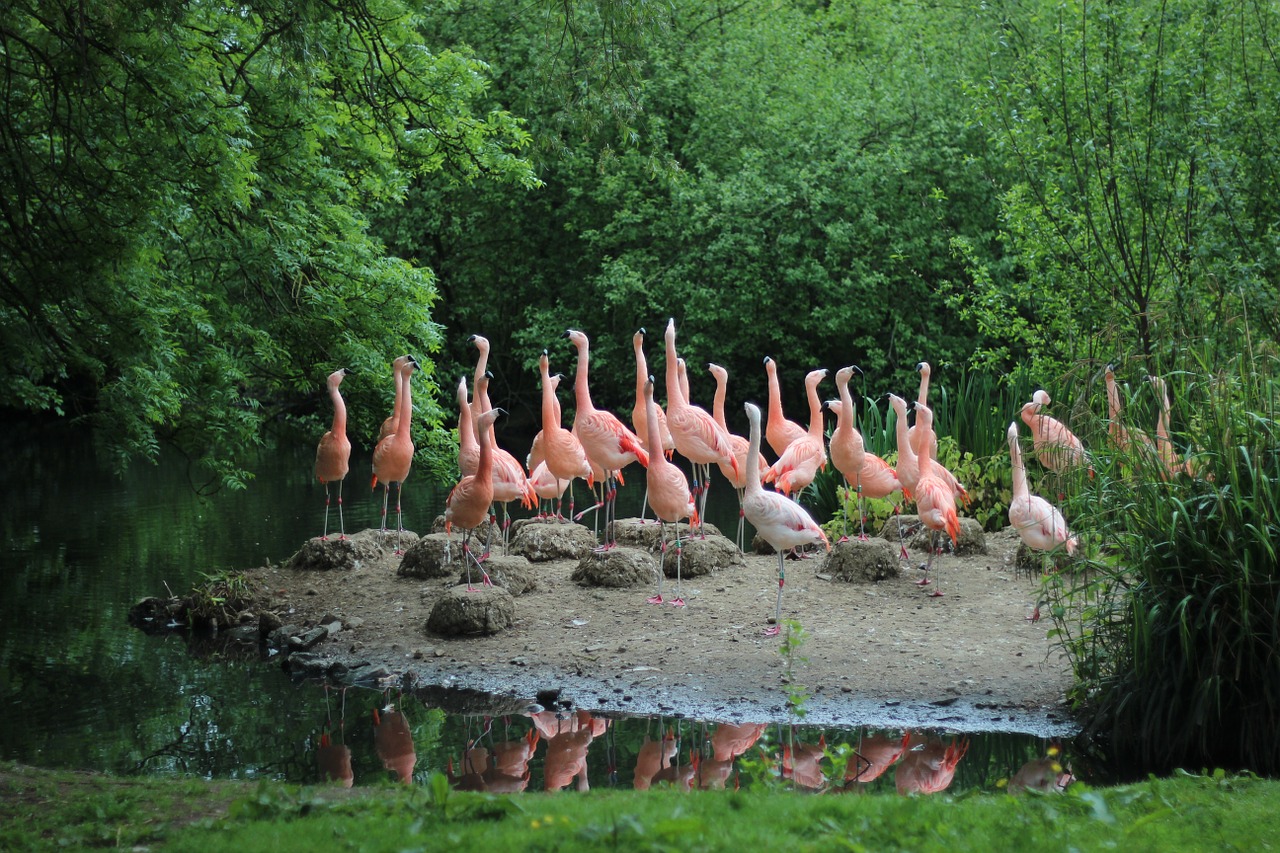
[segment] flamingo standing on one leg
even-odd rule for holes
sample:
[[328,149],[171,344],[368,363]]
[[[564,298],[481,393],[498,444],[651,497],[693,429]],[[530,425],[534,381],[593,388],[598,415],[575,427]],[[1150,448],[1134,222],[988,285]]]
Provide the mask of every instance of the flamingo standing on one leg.
[[806,393],[810,411],[810,424],[805,436],[792,441],[774,464],[763,476],[764,482],[775,482],[779,491],[798,500],[798,494],[812,482],[819,469],[825,469],[827,462],[822,404],[817,393],[817,386],[828,372],[825,368],[808,372],[805,379]]
[[[717,388],[713,402],[713,416],[716,422],[729,437],[738,466],[737,472],[729,465],[722,461],[718,463],[720,471],[733,486],[737,492],[740,504],[739,519],[736,543],[740,551],[745,550],[745,516],[742,510],[742,502],[745,485],[746,456],[749,449],[749,439],[729,432],[725,415],[725,401],[727,394],[727,371],[717,364],[709,363],[708,368],[717,382]],[[762,471],[768,467],[763,455],[759,455],[758,466]]]
[[830,544],[822,530],[800,505],[775,492],[766,491],[761,484],[758,461],[761,433],[759,407],[747,402],[745,408],[750,424],[750,434],[743,508],[747,519],[778,554],[778,590],[772,627],[765,629],[766,636],[776,636],[780,631],[780,610],[785,580],[784,567],[784,554],[786,550],[820,542],[830,550]]
[[351,444],[346,435],[346,407],[338,387],[349,372],[345,367],[331,373],[327,379],[327,387],[334,409],[331,428],[323,434],[318,444],[314,469],[316,478],[324,485],[326,494],[324,528],[321,540],[327,541],[327,526],[330,506],[329,483],[336,481],[338,485],[338,503],[340,522],[340,541],[346,540],[343,516],[342,482],[349,470]]
[[616,546],[615,515],[616,492],[615,473],[638,459],[642,466],[649,466],[650,455],[644,448],[638,436],[624,426],[618,418],[610,412],[594,408],[591,400],[588,381],[589,359],[589,341],[585,333],[570,328],[564,334],[577,349],[578,361],[575,382],[576,411],[573,430],[580,440],[588,458],[603,470],[605,483],[603,548],[607,549]]
[[478,467],[474,474],[463,477],[450,493],[444,515],[446,534],[450,534],[454,525],[459,527],[463,534],[462,552],[467,574],[467,591],[474,591],[471,581],[470,569],[473,562],[480,569],[484,585],[491,586],[491,581],[482,564],[471,552],[469,542],[474,530],[487,519],[494,492],[492,473],[493,457],[488,427],[503,413],[503,409],[493,409],[478,418],[480,453]]
[[[674,318],[670,318],[665,331],[666,385],[668,402],[667,421],[678,452],[691,462],[695,470],[693,490],[696,498],[700,499],[699,520],[705,517],[710,464],[723,461],[735,472],[740,470],[729,436],[705,410],[690,403],[682,388],[675,342],[676,335]],[[700,478],[697,473],[699,466],[703,473]]]
[[868,497],[883,498],[902,490],[896,471],[877,455],[866,452],[862,435],[854,424],[854,407],[848,384],[856,365],[838,370],[835,379],[840,399],[827,402],[826,406],[837,414],[837,425],[830,439],[830,455],[833,464],[845,479],[847,489],[851,483],[856,487],[859,503],[860,525],[859,540],[866,541],[864,500]]
[[390,484],[397,483],[397,535],[395,555],[403,554],[401,543],[403,528],[401,496],[403,484],[411,468],[414,450],[411,434],[412,416],[411,381],[412,372],[419,365],[411,356],[404,363],[401,369],[402,379],[400,385],[401,398],[395,430],[380,441],[374,449],[372,467],[373,472],[372,485],[375,489],[380,478],[384,484],[384,498],[382,512],[382,531],[386,533],[386,518]]
[[[675,596],[670,603],[678,607],[685,605],[681,592],[681,547],[679,529],[679,519],[689,517],[692,524],[697,522],[697,512],[687,479],[682,471],[660,452],[656,452],[649,456],[647,476],[649,500],[657,518],[662,525],[662,540],[661,551],[663,555],[658,571],[658,589],[656,594],[647,601],[652,604],[662,604],[662,582],[667,545],[665,533],[665,524],[670,522],[676,524],[677,582]],[[660,428],[653,399],[653,379],[649,376],[644,387],[649,446],[660,447]]]
[[1074,554],[1078,544],[1077,538],[1072,535],[1061,512],[1042,497],[1030,493],[1020,447],[1017,424],[1015,420],[1009,424],[1007,434],[1013,477],[1012,497],[1008,511],[1009,522],[1015,529],[1024,543],[1031,549],[1044,552],[1064,545],[1068,554]]
[[[930,456],[922,455],[917,458],[919,466],[919,477],[914,492],[920,521],[931,531],[945,531],[955,545],[959,531],[959,521],[955,503],[957,495],[954,486],[941,475],[941,467]],[[931,546],[924,572],[926,580],[932,567],[936,549]],[[917,412],[929,412],[928,407],[916,403]],[[936,598],[943,594],[936,586],[931,595]]]
[[[569,483],[577,476],[587,480],[589,487],[594,486],[594,475],[584,449],[578,437],[561,425],[560,406],[555,395],[555,386],[549,373],[549,360],[545,349],[540,358],[540,368],[542,392],[542,450],[547,468],[557,480],[557,489],[561,481]],[[573,513],[573,492],[570,484],[571,516]],[[561,502],[556,514],[563,518]]]
[[783,412],[776,362],[770,357],[766,356],[764,362],[768,380],[768,414],[765,437],[776,456],[780,457],[792,441],[802,438],[807,434],[807,430],[799,424],[786,418]]

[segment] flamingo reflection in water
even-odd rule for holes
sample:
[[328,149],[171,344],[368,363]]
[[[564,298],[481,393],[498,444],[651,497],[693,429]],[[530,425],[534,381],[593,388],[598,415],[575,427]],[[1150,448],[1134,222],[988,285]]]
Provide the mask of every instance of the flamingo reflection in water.
[[550,711],[543,711],[533,715],[534,723],[548,745],[544,761],[544,786],[546,791],[559,791],[576,779],[577,790],[586,792],[590,789],[587,772],[586,756],[588,748],[595,738],[603,735],[608,729],[610,721],[604,718],[596,718],[586,711],[579,711],[563,719]]
[[[325,689],[326,703],[326,719],[316,751],[317,764],[321,781],[334,782],[348,788],[352,787],[354,778],[350,748],[345,743],[339,742],[335,743],[331,737],[332,723],[331,711],[328,706],[328,695],[329,689],[327,685]],[[342,735],[345,730],[345,688],[341,691],[342,701],[342,710],[339,721],[339,740],[343,739]]]
[[900,759],[908,749],[911,741],[911,732],[906,732],[900,737],[881,734],[868,735],[863,737],[849,761],[845,773],[845,790],[850,790],[852,785],[869,783],[880,777],[886,770]]
[[638,753],[633,783],[634,790],[648,790],[658,773],[669,766],[676,754],[678,746],[674,730],[669,728],[656,741],[647,736]]
[[405,714],[388,703],[380,712],[376,707],[373,712],[373,720],[375,751],[386,769],[396,774],[398,779],[407,784],[411,783],[414,768],[416,764],[416,751],[409,723]]
[[945,790],[953,781],[958,763],[966,753],[969,745],[967,738],[958,742],[954,740],[948,745],[939,740],[931,740],[920,746],[913,746],[906,754],[896,771],[895,782],[899,794],[921,793],[930,794]]
[[797,740],[783,746],[782,761],[782,776],[793,780],[796,786],[814,791],[822,790],[826,783],[826,777],[820,763],[825,756],[826,744],[825,735],[821,735],[817,744],[805,744]]

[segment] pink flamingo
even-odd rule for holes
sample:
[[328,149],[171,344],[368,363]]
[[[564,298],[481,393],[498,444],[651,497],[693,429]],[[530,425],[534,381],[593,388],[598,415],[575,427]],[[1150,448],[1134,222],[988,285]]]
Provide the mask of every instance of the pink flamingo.
[[[636,365],[636,401],[632,411],[632,422],[635,433],[640,439],[646,451],[651,454],[658,452],[656,448],[648,444],[648,434],[647,417],[644,396],[644,384],[650,377],[643,349],[643,343],[646,330],[642,327],[633,334],[633,348]],[[661,440],[661,451],[667,459],[671,459],[675,446],[666,422],[666,416],[661,406],[654,406],[659,423],[659,433]],[[642,504],[641,522],[644,522],[645,510],[648,505],[648,494],[646,486],[646,494]]]
[[478,422],[480,451],[479,463],[474,474],[463,477],[449,494],[444,516],[446,533],[450,534],[455,524],[463,531],[462,550],[467,572],[467,591],[474,591],[471,581],[470,570],[472,562],[481,570],[484,586],[491,586],[492,582],[480,561],[474,557],[469,548],[469,541],[475,529],[489,517],[489,507],[493,500],[494,490],[492,474],[493,457],[488,428],[504,410],[493,409],[481,415]]
[[461,476],[473,475],[478,467],[480,450],[479,443],[473,421],[473,415],[468,393],[466,378],[464,374],[457,387],[456,396],[459,413],[458,427],[459,441],[458,464]]
[[825,735],[821,735],[818,744],[806,744],[796,741],[793,746],[789,744],[783,746],[782,761],[782,778],[791,778],[797,786],[814,791],[821,789],[827,781],[821,763],[825,755],[826,746]]
[[[916,403],[917,419],[916,425],[919,429],[919,435],[921,447],[927,442],[937,446],[936,432],[933,427],[933,418],[932,411],[929,407]],[[935,457],[931,457],[934,463],[934,470],[953,490],[957,498],[966,506],[970,503],[971,497],[965,488],[951,471],[937,461]],[[917,459],[921,455],[918,448],[912,447],[917,453]]]
[[330,503],[329,483],[337,481],[338,487],[337,494],[340,522],[340,541],[346,540],[343,516],[342,482],[348,472],[351,445],[346,435],[346,407],[339,390],[340,384],[349,371],[342,367],[330,374],[327,380],[327,388],[334,410],[331,428],[323,434],[318,444],[314,469],[316,478],[324,485],[326,494],[324,528],[321,540],[327,541],[327,527]]
[[1074,554],[1078,543],[1076,537],[1072,536],[1060,511],[1046,500],[1030,493],[1020,447],[1017,424],[1015,420],[1009,424],[1007,434],[1013,477],[1012,497],[1008,511],[1009,522],[1017,531],[1023,542],[1031,549],[1044,552],[1064,545],[1068,554]]
[[354,777],[351,751],[347,745],[333,743],[329,733],[326,731],[321,733],[318,747],[316,751],[317,763],[321,779],[325,781],[336,782],[344,787],[349,788],[353,786]]
[[[885,498],[902,490],[896,471],[877,455],[866,452],[863,437],[854,424],[854,407],[848,384],[856,365],[838,370],[835,379],[840,399],[827,402],[826,406],[837,414],[837,425],[830,438],[830,455],[833,464],[845,479],[846,491],[852,482],[856,488],[859,502],[860,525],[859,540],[866,541],[864,498]],[[841,542],[848,538],[843,536]]]
[[[547,468],[557,480],[557,489],[560,482],[570,483],[576,476],[587,480],[589,487],[594,485],[594,475],[584,449],[578,437],[561,425],[560,406],[555,394],[555,385],[550,377],[548,355],[545,349],[540,358],[540,367],[542,391],[542,450]],[[573,493],[570,485],[570,514],[573,515]],[[556,513],[562,518],[562,502]]]
[[[745,485],[746,456],[749,448],[748,438],[730,433],[725,416],[725,405],[728,375],[726,369],[714,363],[708,363],[708,369],[716,380],[717,386],[713,402],[713,416],[716,422],[729,438],[738,465],[737,470],[723,461],[718,462],[718,468],[734,487],[738,495],[740,506],[736,543],[740,551],[745,550],[745,517],[741,507]],[[765,470],[769,465],[761,454],[758,460],[759,470]]]
[[1154,451],[1155,444],[1149,435],[1144,431],[1136,428],[1130,429],[1123,424],[1120,396],[1112,365],[1108,363],[1104,372],[1104,379],[1108,404],[1108,432],[1115,446],[1124,453],[1139,447]]
[[819,469],[825,469],[827,462],[822,404],[817,393],[817,386],[828,372],[825,368],[808,372],[805,381],[806,391],[810,412],[810,424],[805,436],[792,441],[774,464],[763,476],[764,482],[774,482],[781,493],[798,499],[799,493],[813,481]]
[[788,549],[821,542],[830,551],[830,544],[822,530],[801,506],[778,493],[765,491],[761,484],[758,461],[761,433],[759,407],[747,402],[745,408],[750,424],[750,442],[747,457],[747,468],[743,507],[746,518],[778,553],[778,591],[772,627],[764,629],[765,636],[776,636],[780,631],[780,614],[784,583],[784,552]]
[[673,729],[668,729],[657,742],[646,737],[637,755],[637,761],[633,779],[633,789],[638,790],[649,790],[656,775],[663,769],[669,766],[677,751],[678,746]]
[[[1082,442],[1078,437],[1060,421],[1048,415],[1040,414],[1040,410],[1051,403],[1050,395],[1041,388],[1033,394],[1033,399],[1022,406],[1020,416],[1030,429],[1033,437],[1033,447],[1038,459],[1043,465],[1056,473],[1061,473],[1072,467],[1089,464]],[[1088,473],[1093,476],[1091,466]]]
[[946,745],[936,740],[907,752],[895,775],[895,784],[900,794],[920,793],[931,794],[945,790],[952,782],[959,762],[967,752],[969,741],[963,740]]
[[650,458],[637,435],[625,427],[617,417],[610,412],[594,408],[591,400],[588,381],[589,359],[589,339],[579,330],[569,329],[564,334],[577,349],[578,361],[575,382],[576,411],[573,430],[580,440],[588,458],[604,472],[605,497],[603,502],[604,518],[604,549],[616,546],[616,532],[614,528],[617,486],[613,483],[615,472],[636,461],[647,467]]
[[[944,530],[955,545],[959,532],[959,522],[955,504],[957,493],[953,484],[941,475],[942,467],[927,455],[918,456],[919,476],[914,493],[920,520],[932,533]],[[937,550],[931,542],[928,559],[924,568],[926,582]],[[928,407],[916,403],[917,412],[932,416]],[[931,595],[936,598],[943,594],[936,586]]]
[[[898,524],[900,543],[900,560],[910,560],[905,544],[899,512],[908,500],[913,501],[919,477],[919,460],[910,443],[907,421],[906,403],[904,399],[891,393],[887,395],[895,414],[895,434],[898,453],[895,470],[902,490],[903,501],[895,511],[895,515],[899,515]],[[927,578],[917,583],[926,584]]]
[[[927,405],[927,401],[931,372],[931,368],[928,362],[921,361],[916,366],[916,370],[920,372],[921,379],[917,400],[920,405]],[[909,442],[917,455],[923,455],[922,440],[923,432],[917,424],[912,426],[909,431]],[[934,434],[929,445],[929,455],[936,460],[938,447],[936,434]]]
[[[508,503],[517,499],[526,510],[536,505],[537,497],[525,474],[525,470],[514,456],[497,445],[494,430],[490,425],[489,436],[493,460],[492,475],[494,491],[493,502],[503,504],[504,516],[502,531],[504,555],[507,551],[510,523]],[[477,384],[475,396],[479,402],[482,414],[492,409],[487,391],[491,376],[486,370]],[[496,517],[491,509],[490,514],[491,529]],[[486,540],[485,555],[490,553],[490,544]]]
[[552,508],[556,499],[561,499],[568,481],[559,480],[548,470],[545,460],[539,462],[529,478],[530,485],[539,499],[538,518],[550,518],[553,513],[542,509],[542,502],[546,500]]
[[385,768],[395,773],[401,782],[408,784],[412,782],[412,775],[416,760],[416,751],[410,727],[406,717],[402,711],[393,710],[389,705],[381,715],[376,707],[373,711],[373,722],[376,753],[382,761]]
[[1163,471],[1162,474],[1166,480],[1178,473],[1184,473],[1190,476],[1195,476],[1196,470],[1195,463],[1190,459],[1180,460],[1171,438],[1169,429],[1171,405],[1164,380],[1151,374],[1148,378],[1160,399],[1160,411],[1157,422],[1155,444]]
[[692,463],[694,472],[692,490],[699,505],[699,518],[705,518],[705,509],[709,485],[709,465],[723,460],[735,473],[739,468],[729,436],[705,410],[690,403],[682,388],[675,342],[676,334],[674,318],[670,318],[665,331],[666,385],[668,401],[667,420],[677,451]]
[[386,519],[390,485],[393,481],[397,486],[397,535],[395,555],[403,554],[401,543],[403,528],[401,500],[402,486],[411,468],[414,450],[411,434],[412,416],[411,385],[412,372],[419,364],[411,357],[406,359],[400,371],[402,377],[399,387],[398,419],[394,431],[381,440],[374,449],[372,464],[372,487],[376,488],[379,478],[384,482],[384,498],[382,510],[382,532],[386,533]]
[[[665,524],[670,522],[676,525],[677,586],[675,596],[670,603],[680,608],[686,604],[681,595],[681,545],[679,529],[679,519],[691,517],[691,524],[697,522],[697,512],[685,474],[659,451],[649,457],[647,478],[649,500],[656,516],[662,526],[662,540],[661,549],[664,559],[667,548]],[[645,385],[644,394],[647,408],[646,421],[650,446],[660,448],[660,428],[653,399],[653,380],[650,376]],[[663,565],[658,568],[658,589],[656,594],[648,599],[649,604],[663,604],[662,590]]]
[[791,442],[804,437],[808,431],[799,424],[786,418],[783,412],[780,388],[775,361],[766,355],[764,363],[768,379],[768,413],[766,429],[766,439],[776,456],[780,457]]
[[878,778],[891,766],[901,758],[908,748],[911,735],[905,731],[902,737],[892,737],[881,734],[871,735],[862,738],[845,771],[845,782],[868,783]]

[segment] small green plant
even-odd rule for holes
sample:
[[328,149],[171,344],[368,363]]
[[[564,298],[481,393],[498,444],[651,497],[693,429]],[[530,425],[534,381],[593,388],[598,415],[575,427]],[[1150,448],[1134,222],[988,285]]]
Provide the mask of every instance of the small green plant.
[[804,704],[810,696],[805,686],[797,682],[797,668],[808,663],[808,658],[801,655],[800,651],[807,640],[807,633],[799,621],[794,619],[784,619],[783,624],[783,636],[778,650],[785,666],[782,678],[787,698],[788,713],[797,720],[803,719],[808,712]]
[[189,623],[194,627],[209,628],[223,628],[236,623],[238,614],[249,607],[254,598],[254,591],[244,572],[225,569],[201,574],[205,581],[194,586],[186,598]]

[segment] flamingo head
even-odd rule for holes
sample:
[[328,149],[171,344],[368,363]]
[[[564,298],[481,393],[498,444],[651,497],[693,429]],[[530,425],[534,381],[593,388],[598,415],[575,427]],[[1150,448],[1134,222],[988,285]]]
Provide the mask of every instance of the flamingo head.
[[727,373],[726,369],[719,365],[714,363],[708,363],[707,367],[710,373],[715,377],[718,382],[722,382],[727,381]]
[[921,361],[917,364],[915,369],[921,373],[923,378],[927,380],[931,374],[931,368],[928,362]]
[[589,342],[586,334],[581,331],[573,329],[568,329],[563,333],[563,337],[569,339],[572,344],[581,352],[587,350],[589,346]]
[[468,338],[468,343],[473,343],[480,352],[486,354],[490,351],[490,344],[488,339],[480,335],[474,334]]
[[842,413],[843,405],[842,401],[838,399],[831,400],[827,400],[823,402],[823,409],[834,413],[838,415]]
[[545,348],[539,358],[539,365],[540,371],[544,376],[549,374],[549,359],[548,352]]
[[1011,446],[1015,445],[1018,442],[1019,434],[1016,421],[1012,421],[1007,430],[1007,438]]
[[900,418],[905,418],[906,414],[906,403],[904,399],[894,394],[890,393],[887,395],[891,405],[898,414]]
[[1041,406],[1047,406],[1051,403],[1051,399],[1047,391],[1043,389],[1038,389],[1033,395],[1033,401]]
[[828,373],[828,369],[818,369],[809,372],[806,376],[805,383],[807,389],[811,389],[816,388],[818,384],[823,380]]
[[921,424],[923,428],[927,429],[932,426],[933,418],[933,414],[931,408],[923,403],[917,402],[913,405],[917,414],[917,424]]
[[345,376],[352,372],[346,368],[339,368],[339,369],[330,374],[327,380],[327,383],[330,388],[336,388],[342,381]]
[[835,380],[838,386],[846,386],[850,380],[855,370],[861,373],[861,369],[855,365],[851,365],[840,369],[836,372]]

